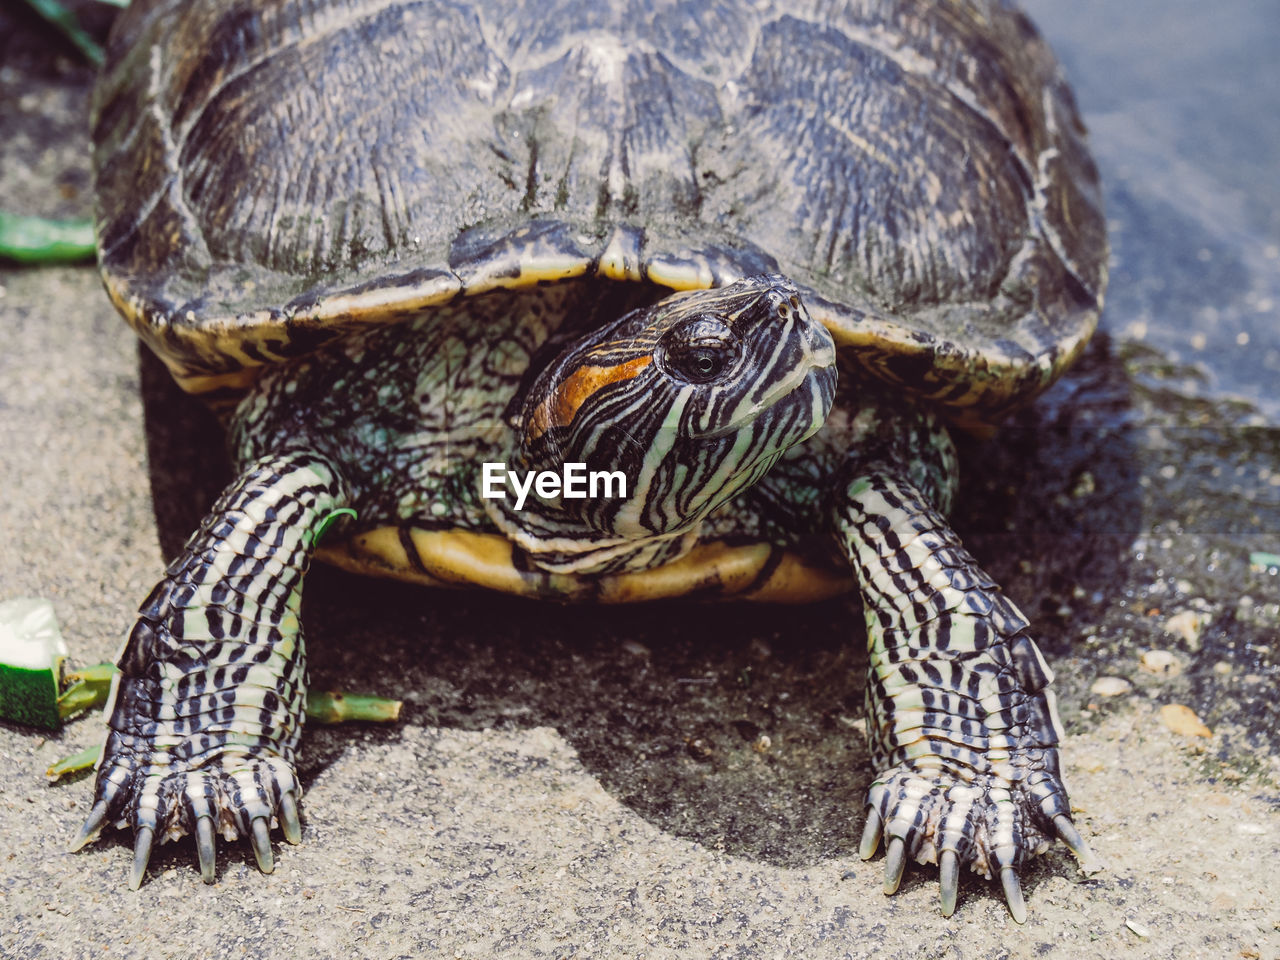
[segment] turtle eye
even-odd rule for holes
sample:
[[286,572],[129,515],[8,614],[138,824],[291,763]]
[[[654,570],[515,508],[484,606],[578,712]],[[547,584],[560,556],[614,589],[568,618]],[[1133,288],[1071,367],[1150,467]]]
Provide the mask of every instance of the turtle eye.
[[704,316],[683,321],[664,334],[659,343],[657,353],[662,367],[670,374],[689,383],[702,384],[717,380],[732,367],[739,354],[739,345],[728,325],[718,317]]

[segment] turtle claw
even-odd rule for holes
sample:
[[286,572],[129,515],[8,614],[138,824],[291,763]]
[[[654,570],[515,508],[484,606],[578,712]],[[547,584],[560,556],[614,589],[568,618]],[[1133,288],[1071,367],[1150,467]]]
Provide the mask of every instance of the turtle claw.
[[1079,862],[1081,870],[1087,873],[1095,872],[1101,869],[1101,865],[1079,832],[1069,818],[1064,814],[1059,814],[1052,818],[1056,834],[1068,847]]
[[260,872],[270,874],[274,869],[274,862],[269,835],[269,827],[266,818],[259,817],[252,820],[250,840]]
[[944,917],[950,917],[954,913],[958,896],[959,860],[955,850],[943,850],[939,860],[939,870],[940,904],[941,912]]
[[1011,866],[1004,866],[999,873],[1005,897],[1011,917],[1017,924],[1024,924],[1027,918],[1027,910],[1015,868]]
[[101,800],[93,805],[85,821],[76,836],[68,847],[68,852],[76,852],[95,839],[100,832],[108,817],[109,805],[105,800]]
[[293,845],[301,843],[301,827],[296,799],[292,791],[287,791],[282,794],[279,804],[278,817],[282,831],[287,842]]
[[872,808],[867,811],[867,817],[859,848],[859,857],[863,860],[869,860],[874,854],[879,844],[883,826],[883,821],[877,809]]
[[139,889],[144,878],[152,850],[154,834],[153,828],[145,825],[138,828],[135,839],[134,856],[129,882],[130,889],[135,891]]
[[906,853],[905,840],[901,837],[894,836],[890,841],[886,853],[883,888],[885,895],[891,895],[897,892],[905,869]]
[[214,884],[216,877],[216,849],[215,836],[212,818],[208,816],[201,816],[196,819],[195,832],[197,851],[203,881],[207,884]]
[[[867,817],[859,852],[865,858],[873,853],[881,835],[887,843],[883,889],[887,895],[898,890],[908,856],[922,863],[937,859],[939,874],[939,902],[942,915],[951,917],[957,908],[960,871],[966,867],[990,879],[998,876],[1011,917],[1018,923],[1025,923],[1028,913],[1017,870],[1059,836],[1086,865],[1096,861],[1066,813],[1065,791],[1056,775],[1011,783],[989,775],[963,778],[930,768],[918,769],[907,761],[879,775],[867,793]],[[1044,765],[1055,769],[1056,761]]]

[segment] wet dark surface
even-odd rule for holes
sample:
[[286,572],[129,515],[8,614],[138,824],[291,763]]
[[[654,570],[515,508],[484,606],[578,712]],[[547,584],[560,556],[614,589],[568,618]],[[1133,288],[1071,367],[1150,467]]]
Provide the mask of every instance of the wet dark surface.
[[[5,167],[0,207],[7,212],[61,218],[89,217],[92,209],[91,178],[87,141],[88,94],[95,72],[71,46],[22,3],[6,3],[0,11],[0,126],[5,142],[0,158]],[[88,2],[80,4],[92,33],[104,38],[113,14],[105,5]],[[86,149],[78,155],[58,147],[75,142],[86,143]]]
[[1090,0],[1065,5],[1039,0],[1025,6],[1053,41],[1075,88],[1105,184],[1114,263],[1104,327],[1126,342],[1142,342],[1158,351],[1126,358],[1163,387],[1160,370],[1166,363],[1194,368],[1176,373],[1179,391],[1216,400],[1238,397],[1252,402],[1273,426],[1280,420],[1280,184],[1275,162],[1280,153],[1280,68],[1273,53],[1280,30],[1280,8],[1260,0],[1235,0],[1210,6],[1182,0],[1114,4]]

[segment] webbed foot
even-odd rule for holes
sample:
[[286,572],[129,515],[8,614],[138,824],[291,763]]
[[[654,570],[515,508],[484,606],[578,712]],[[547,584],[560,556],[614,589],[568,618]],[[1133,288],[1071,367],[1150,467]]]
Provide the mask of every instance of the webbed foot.
[[135,843],[129,886],[136,891],[142,883],[154,843],[193,834],[202,877],[207,884],[216,882],[216,837],[219,833],[227,842],[248,838],[260,871],[271,874],[275,864],[269,833],[278,824],[288,842],[296,844],[302,840],[299,807],[301,789],[291,764],[278,757],[254,758],[237,754],[225,754],[203,768],[175,771],[155,762],[156,757],[117,756],[101,768],[95,803],[72,845],[73,852],[95,839],[106,824],[134,829]]
[[891,463],[851,480],[837,504],[836,527],[862,591],[870,659],[868,675],[868,734],[879,775],[867,794],[868,818],[859,851],[865,860],[886,839],[885,893],[896,892],[908,858],[939,865],[942,913],[949,916],[955,909],[960,868],[966,866],[988,878],[999,876],[1012,917],[1021,924],[1027,916],[1017,870],[1059,836],[1089,870],[1096,863],[1073,823],[1057,756],[1062,733],[1051,691],[1052,673],[1030,635],[1028,620],[975,561],[917,485]]
[[[880,775],[867,792],[868,813],[858,852],[863,860],[872,858],[883,837],[886,847],[884,892],[891,895],[898,890],[907,859],[939,866],[940,902],[942,915],[950,917],[956,908],[960,870],[964,866],[988,878],[999,876],[1010,914],[1018,924],[1026,921],[1026,909],[1017,872],[1028,859],[1047,850],[1055,836],[1065,842],[1087,872],[1098,868],[1095,858],[1069,817],[1065,789],[1056,774],[1012,784],[1000,777],[988,774],[965,781],[942,770],[921,771],[908,761]],[[1043,754],[1057,751],[1033,751],[1026,759],[1030,766],[1056,770],[1056,757],[1046,758]]]

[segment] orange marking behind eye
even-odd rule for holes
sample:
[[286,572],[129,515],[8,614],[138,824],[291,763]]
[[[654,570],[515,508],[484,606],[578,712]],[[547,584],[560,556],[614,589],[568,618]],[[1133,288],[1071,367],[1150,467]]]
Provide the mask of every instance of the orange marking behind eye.
[[573,420],[583,403],[598,390],[610,384],[632,379],[653,361],[652,355],[642,355],[624,363],[610,366],[584,365],[578,368],[554,391],[537,406],[530,420],[528,431],[530,440],[535,440],[552,428],[568,426]]

